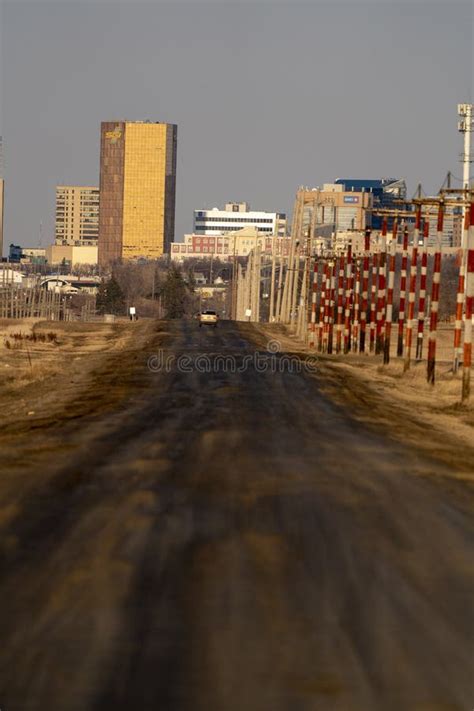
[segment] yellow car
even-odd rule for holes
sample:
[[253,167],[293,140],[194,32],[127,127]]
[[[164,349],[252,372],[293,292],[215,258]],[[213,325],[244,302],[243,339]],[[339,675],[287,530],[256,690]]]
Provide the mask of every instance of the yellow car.
[[218,318],[219,318],[216,312],[211,310],[205,310],[200,313],[199,318],[199,328],[203,325],[211,325],[217,328]]

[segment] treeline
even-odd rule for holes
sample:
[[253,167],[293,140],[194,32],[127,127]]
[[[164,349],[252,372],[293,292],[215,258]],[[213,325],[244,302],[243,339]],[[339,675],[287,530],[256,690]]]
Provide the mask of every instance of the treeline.
[[96,300],[96,309],[99,314],[108,313],[118,315],[127,315],[131,306],[135,307],[138,316],[145,316],[172,319],[191,317],[198,308],[198,299],[194,292],[195,283],[192,269],[184,270],[178,266],[165,260],[158,261],[144,264],[123,263],[115,265],[110,276],[101,282]]

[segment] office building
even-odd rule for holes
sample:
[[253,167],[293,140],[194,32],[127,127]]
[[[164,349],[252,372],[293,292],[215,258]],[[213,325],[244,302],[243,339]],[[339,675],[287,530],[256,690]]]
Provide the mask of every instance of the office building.
[[176,169],[177,126],[173,124],[145,122],[114,121],[101,123],[99,241],[99,264],[106,267],[116,260],[143,258],[158,258],[167,252],[174,237]]
[[346,190],[343,184],[324,184],[322,188],[300,188],[297,195],[299,205],[303,212],[301,220],[300,231],[301,237],[306,236],[310,225],[314,227],[313,238],[325,234],[328,238],[339,230],[360,230],[371,225],[371,210],[373,203],[373,197],[371,193],[363,191],[359,192],[351,190]]
[[67,246],[97,245],[99,222],[99,188],[91,186],[68,186],[58,185],[56,189],[56,214],[55,241],[56,245]]
[[[405,180],[392,178],[368,179],[339,178],[334,181],[335,184],[343,185],[346,191],[365,192],[371,193],[373,197],[373,207],[375,210],[380,209],[404,209],[400,202],[406,200],[407,190]],[[373,229],[380,229],[382,225],[382,216],[374,214],[372,217],[371,225]]]
[[282,213],[258,211],[251,211],[248,202],[228,202],[222,210],[215,208],[208,210],[195,210],[193,230],[195,235],[211,235],[223,234],[241,229],[245,227],[255,227],[261,232],[285,237],[286,231],[286,215]]

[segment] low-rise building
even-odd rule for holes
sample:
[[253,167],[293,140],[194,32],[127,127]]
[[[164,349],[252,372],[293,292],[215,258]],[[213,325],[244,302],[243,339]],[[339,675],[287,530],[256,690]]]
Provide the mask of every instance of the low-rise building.
[[236,257],[246,257],[257,245],[266,254],[271,255],[274,248],[277,256],[289,254],[290,244],[290,238],[286,236],[282,237],[269,236],[254,227],[247,227],[237,231],[225,234],[213,235],[200,235],[192,234],[184,235],[184,242],[175,242],[171,244],[171,259],[178,262],[182,262],[188,259],[196,259],[215,258],[225,261],[229,261]]
[[0,288],[10,286],[24,286],[25,276],[17,269],[12,268],[5,263],[0,265]]
[[254,227],[263,233],[285,236],[287,225],[285,213],[258,211],[251,210],[248,202],[228,202],[222,211],[216,207],[209,210],[194,210],[194,217],[193,232],[197,235],[223,234],[241,229],[245,227]]
[[47,263],[53,265],[67,263],[72,266],[79,264],[96,265],[98,260],[98,250],[97,245],[83,245],[79,246],[65,245],[56,245],[51,245],[46,248],[46,257]]
[[97,293],[100,285],[100,277],[79,277],[72,275],[49,275],[41,278],[39,283],[41,287],[50,291],[72,293],[84,293],[93,295]]

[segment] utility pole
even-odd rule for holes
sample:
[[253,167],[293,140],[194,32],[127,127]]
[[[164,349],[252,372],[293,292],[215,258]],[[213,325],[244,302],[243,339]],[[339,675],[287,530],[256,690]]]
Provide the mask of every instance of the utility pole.
[[468,267],[467,260],[469,233],[469,208],[467,202],[470,185],[470,177],[471,149],[470,144],[473,127],[473,104],[458,104],[458,115],[460,119],[458,122],[458,131],[464,134],[464,148],[462,156],[463,172],[463,182],[462,187],[465,192],[462,218],[461,259],[457,298],[453,368],[453,372],[457,372],[462,355],[461,337],[462,329],[462,317],[464,308]]
[[[458,123],[458,131],[464,134],[464,149],[462,157],[463,169],[463,190],[470,190],[470,170],[471,156],[470,151],[471,133],[473,129],[473,114],[474,104],[458,104],[458,115],[460,119]],[[463,217],[465,218],[466,213],[469,209],[466,202],[463,207]],[[466,249],[466,244],[463,244],[463,248]]]
[[295,255],[293,268],[292,287],[292,292],[290,295],[291,300],[290,303],[290,308],[289,319],[291,326],[294,326],[296,319],[297,299],[299,282],[300,260],[300,245],[297,240],[296,247],[296,251]]
[[281,321],[286,324],[290,318],[293,278],[293,270],[295,254],[295,249],[298,237],[299,224],[300,220],[300,211],[303,212],[303,200],[302,193],[298,190],[294,205],[292,221],[291,240],[287,269],[284,283],[281,308]]
[[272,323],[275,319],[275,280],[276,258],[276,236],[277,235],[273,234],[272,239],[272,266],[271,270],[270,293],[269,316],[269,323]]
[[276,321],[279,322],[281,321],[281,305],[282,299],[283,279],[284,263],[285,259],[283,249],[285,245],[282,242],[280,245],[280,250],[279,271],[277,289],[276,312]]

